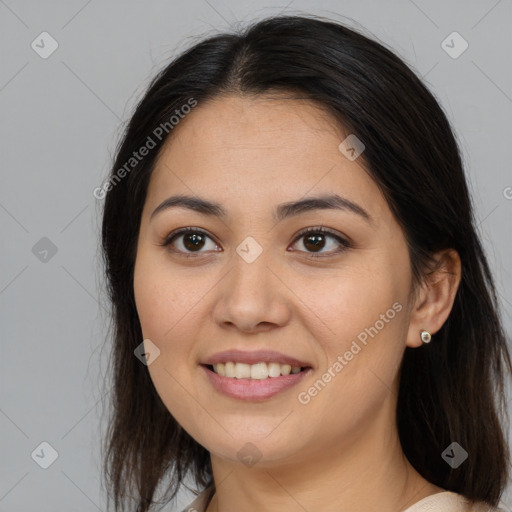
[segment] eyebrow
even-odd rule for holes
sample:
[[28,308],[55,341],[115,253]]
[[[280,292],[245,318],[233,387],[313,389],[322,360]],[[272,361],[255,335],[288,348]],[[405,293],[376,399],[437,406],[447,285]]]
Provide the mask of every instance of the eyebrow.
[[[324,209],[347,211],[358,215],[372,225],[373,219],[366,210],[354,202],[348,199],[335,194],[329,194],[279,204],[274,211],[274,220],[279,221],[299,214],[316,210],[326,210]],[[157,206],[150,216],[150,220],[154,218],[158,213],[171,208],[185,208],[199,213],[205,215],[217,217],[224,219],[228,218],[228,211],[218,203],[197,197],[184,195],[176,195],[165,199],[162,203]]]

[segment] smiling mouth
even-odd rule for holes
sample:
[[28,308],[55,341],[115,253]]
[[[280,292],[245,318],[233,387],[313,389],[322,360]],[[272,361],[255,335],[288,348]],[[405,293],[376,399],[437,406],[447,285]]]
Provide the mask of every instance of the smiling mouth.
[[261,362],[254,364],[249,364],[229,361],[212,365],[202,365],[212,372],[222,377],[234,379],[259,380],[266,380],[303,372],[311,368],[310,366],[306,366],[302,367],[298,366],[294,367],[288,364],[283,364],[271,362],[269,363]]

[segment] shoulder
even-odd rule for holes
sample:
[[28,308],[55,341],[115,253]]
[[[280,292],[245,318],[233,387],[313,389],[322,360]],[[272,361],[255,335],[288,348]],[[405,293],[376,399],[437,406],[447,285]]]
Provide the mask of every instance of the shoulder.
[[[506,512],[504,509],[492,507],[484,502],[473,502],[469,500],[462,495],[448,491],[444,491],[426,497],[402,512]],[[205,512],[208,504],[213,496],[215,489],[213,485],[203,490],[189,505],[182,510],[182,512]]]
[[484,502],[473,502],[460,494],[448,491],[444,491],[426,497],[414,504],[402,512],[506,512],[499,508],[492,507]]
[[205,512],[206,508],[212,497],[215,491],[214,485],[212,485],[203,490],[189,505],[182,510],[182,512]]

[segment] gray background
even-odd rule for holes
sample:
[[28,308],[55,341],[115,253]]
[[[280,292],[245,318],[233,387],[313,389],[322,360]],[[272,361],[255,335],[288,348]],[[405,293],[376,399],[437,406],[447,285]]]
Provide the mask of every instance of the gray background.
[[[512,180],[509,149],[512,138],[512,71],[510,63],[512,4],[510,0],[452,1],[407,0],[382,2],[375,0],[265,2],[265,7],[256,7],[248,1],[206,0],[130,2],[117,0],[30,1],[0,0],[0,49],[1,170],[0,207],[2,247],[0,271],[1,378],[0,397],[0,511],[105,511],[105,498],[100,479],[99,442],[102,408],[108,406],[108,386],[103,387],[107,353],[105,301],[98,256],[99,201],[92,196],[105,177],[122,127],[150,79],[174,54],[204,35],[279,12],[320,14],[356,26],[360,25],[404,58],[427,82],[441,102],[456,129],[463,150],[484,243],[498,283],[507,331],[512,333],[511,246]],[[30,456],[46,440],[59,454],[49,469],[42,469]],[[448,55],[440,44],[455,30],[470,44],[457,59]],[[34,40],[40,53],[52,49],[48,36],[38,37],[45,30],[59,43],[56,51],[44,59],[30,46]],[[190,502],[190,493],[180,494],[180,507]],[[462,42],[454,40],[452,51],[460,51]],[[511,511],[512,501],[508,493],[504,506]]]

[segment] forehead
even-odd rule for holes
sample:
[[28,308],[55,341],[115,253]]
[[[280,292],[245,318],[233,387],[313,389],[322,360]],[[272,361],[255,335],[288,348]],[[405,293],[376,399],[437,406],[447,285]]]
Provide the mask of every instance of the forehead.
[[169,148],[180,144],[203,151],[218,152],[228,148],[232,151],[271,151],[277,149],[299,151],[299,143],[321,138],[328,144],[326,137],[336,140],[342,140],[343,134],[341,129],[325,109],[307,100],[275,96],[221,96],[197,105],[191,113],[184,118],[165,145]]
[[364,207],[377,212],[388,209],[386,203],[377,185],[357,160],[352,161],[345,157],[338,147],[348,134],[326,110],[309,101],[276,97],[244,96],[225,96],[197,105],[175,128],[162,150],[152,175],[148,192],[148,200],[161,200],[171,193],[184,193],[205,196],[227,204],[242,200],[256,208],[264,203],[294,200],[304,196],[335,192],[352,198]]

